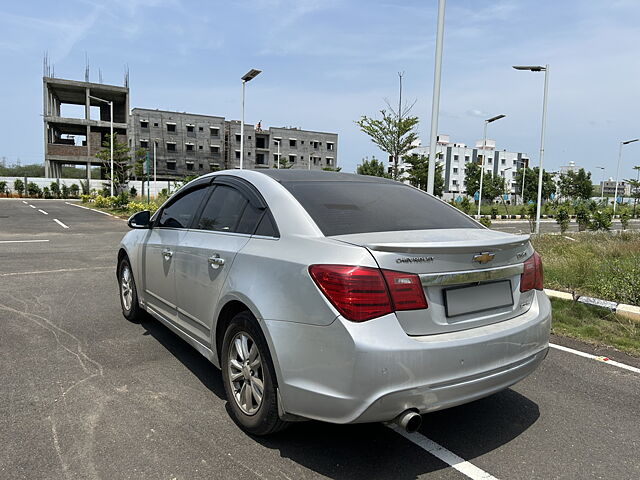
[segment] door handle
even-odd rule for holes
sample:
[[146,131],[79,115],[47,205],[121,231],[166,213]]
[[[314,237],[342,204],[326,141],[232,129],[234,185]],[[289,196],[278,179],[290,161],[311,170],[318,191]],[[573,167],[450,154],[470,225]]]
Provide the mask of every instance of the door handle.
[[166,261],[172,257],[173,253],[172,251],[168,249],[164,249],[162,252],[162,254]]
[[216,269],[223,265],[224,265],[225,261],[223,258],[220,258],[220,255],[216,253],[207,259],[210,267]]

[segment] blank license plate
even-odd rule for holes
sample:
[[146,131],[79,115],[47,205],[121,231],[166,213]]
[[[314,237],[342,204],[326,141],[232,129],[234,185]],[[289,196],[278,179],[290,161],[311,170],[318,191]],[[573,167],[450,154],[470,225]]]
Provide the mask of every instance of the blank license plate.
[[444,291],[445,309],[447,317],[451,317],[494,309],[513,305],[513,299],[510,280],[506,280],[465,287],[449,288]]

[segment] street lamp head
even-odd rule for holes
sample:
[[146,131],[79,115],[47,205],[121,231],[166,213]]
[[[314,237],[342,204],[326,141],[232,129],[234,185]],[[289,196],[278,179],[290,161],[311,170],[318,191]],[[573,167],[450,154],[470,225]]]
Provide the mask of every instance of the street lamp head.
[[506,115],[505,114],[501,114],[490,118],[484,121],[487,123],[491,123],[502,118],[506,117]]
[[244,75],[244,76],[240,78],[245,82],[247,82],[251,80],[261,73],[263,71],[255,69],[252,69]]
[[636,138],[637,139],[634,139],[626,141],[620,142],[624,145],[625,145],[635,142],[639,141],[640,139]]
[[514,69],[519,70],[537,72],[546,71],[546,67],[544,66],[513,66]]

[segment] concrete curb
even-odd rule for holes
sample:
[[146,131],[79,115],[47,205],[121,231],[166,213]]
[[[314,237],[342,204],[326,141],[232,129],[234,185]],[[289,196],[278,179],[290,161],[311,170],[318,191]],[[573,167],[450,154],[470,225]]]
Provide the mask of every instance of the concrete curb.
[[640,307],[595,298],[586,296],[578,296],[575,300],[573,294],[567,292],[557,291],[549,289],[544,289],[544,291],[549,297],[572,301],[574,300],[586,304],[605,308],[617,314],[640,324]]

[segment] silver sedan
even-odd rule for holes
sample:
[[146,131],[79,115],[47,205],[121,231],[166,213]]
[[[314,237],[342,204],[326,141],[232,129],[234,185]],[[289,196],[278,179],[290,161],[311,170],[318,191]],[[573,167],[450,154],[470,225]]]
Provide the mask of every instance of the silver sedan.
[[381,178],[340,173],[291,170],[235,170],[209,174],[192,181],[172,196],[152,217],[143,211],[128,219],[132,230],[124,236],[119,250],[117,272],[122,310],[126,319],[137,320],[146,312],[174,331],[221,370],[232,417],[243,430],[258,435],[273,433],[293,421],[312,419],[336,423],[394,421],[409,432],[420,427],[421,414],[469,402],[504,389],[530,375],[547,354],[551,318],[550,302],[543,291],[542,264],[526,236],[518,236],[489,230],[451,206],[413,187]]

